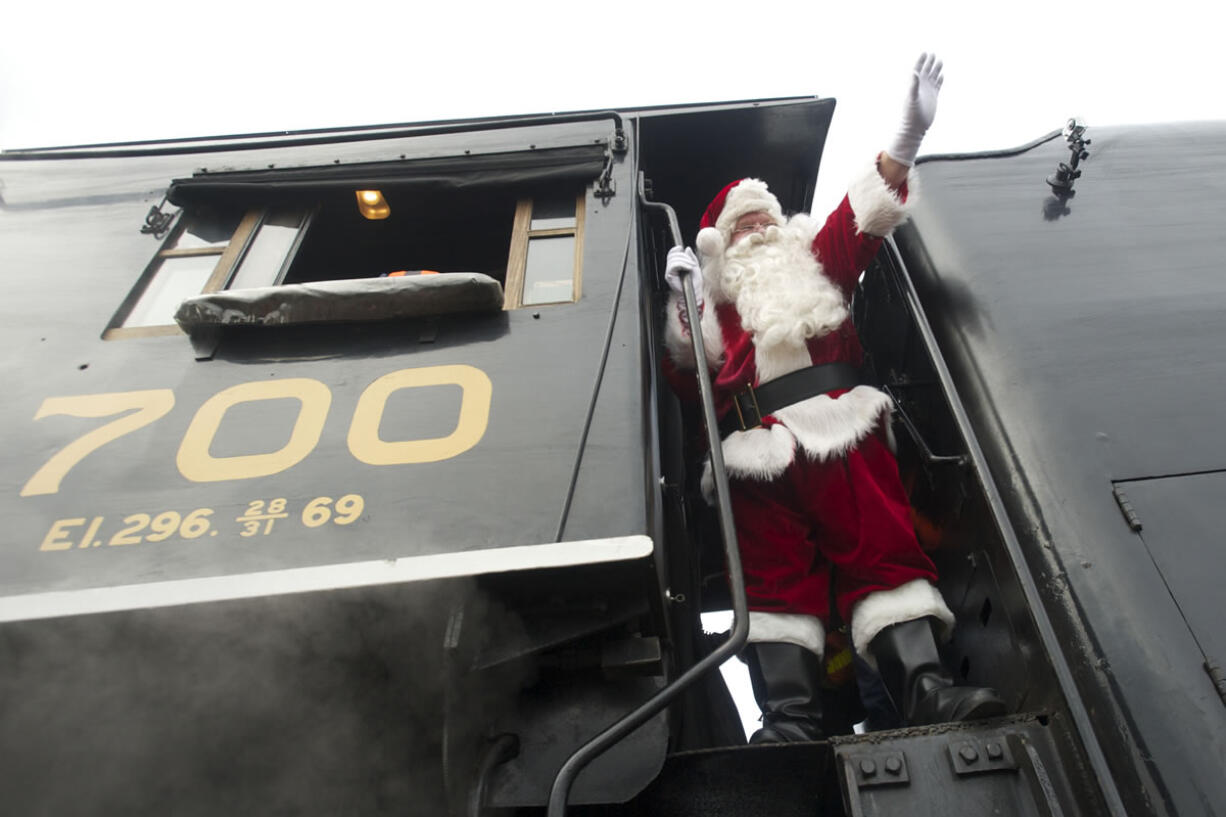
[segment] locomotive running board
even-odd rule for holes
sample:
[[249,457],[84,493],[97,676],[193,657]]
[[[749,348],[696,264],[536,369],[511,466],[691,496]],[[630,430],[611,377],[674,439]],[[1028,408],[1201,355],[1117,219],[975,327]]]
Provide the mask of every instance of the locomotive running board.
[[643,535],[486,549],[190,579],[19,595],[0,598],[0,623],[173,606],[369,586],[397,584],[476,575],[626,561],[649,557],[655,548],[650,537]]

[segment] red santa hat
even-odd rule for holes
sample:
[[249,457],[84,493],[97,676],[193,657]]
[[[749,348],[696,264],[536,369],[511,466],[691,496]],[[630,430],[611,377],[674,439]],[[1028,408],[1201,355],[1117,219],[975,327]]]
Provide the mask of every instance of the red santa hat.
[[716,195],[704,212],[700,222],[700,231],[697,237],[697,246],[705,256],[714,257],[722,254],[725,248],[732,243],[732,231],[738,219],[749,213],[764,212],[778,224],[782,224],[784,220],[781,205],[777,199],[769,190],[765,182],[754,178],[744,178],[728,184]]

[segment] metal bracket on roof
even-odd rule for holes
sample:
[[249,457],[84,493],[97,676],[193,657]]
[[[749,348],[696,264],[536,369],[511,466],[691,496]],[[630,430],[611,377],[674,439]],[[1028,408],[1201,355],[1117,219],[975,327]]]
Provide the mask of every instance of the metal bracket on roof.
[[1081,176],[1080,161],[1088,158],[1090,154],[1085,148],[1091,144],[1091,140],[1084,137],[1086,125],[1074,117],[1067,122],[1063,132],[1069,147],[1071,155],[1069,162],[1061,162],[1053,176],[1048,177],[1047,182],[1057,197],[1067,197],[1073,194],[1072,186],[1075,180]]
[[597,180],[595,194],[601,199],[602,203],[607,205],[610,198],[615,195],[615,184],[612,178],[613,162],[613,151],[617,150],[613,147],[612,151],[606,151],[604,168]]
[[165,236],[174,220],[181,210],[176,210],[172,212],[163,212],[161,208],[166,205],[167,201],[165,194],[160,203],[151,207],[145,218],[145,223],[140,229],[141,234],[153,235],[156,239],[161,239]]

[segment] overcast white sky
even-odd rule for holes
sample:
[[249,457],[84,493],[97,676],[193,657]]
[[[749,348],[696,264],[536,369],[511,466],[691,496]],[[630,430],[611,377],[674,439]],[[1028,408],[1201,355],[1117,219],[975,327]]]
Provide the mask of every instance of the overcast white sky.
[[325,4],[224,0],[202,3],[67,0],[59,3],[12,3],[3,16],[5,41],[0,51],[0,149],[657,104],[816,94],[839,99],[814,208],[823,211],[836,204],[853,166],[883,147],[894,129],[906,76],[918,52],[934,49],[947,63],[939,116],[921,152],[1013,147],[1060,126],[1069,115],[1083,116],[1091,126],[1148,121],[1226,118],[1226,97],[1221,88],[1222,31],[1215,4],[1186,1],[1132,5],[1113,0],[1043,0],[1035,3],[935,2],[836,4],[817,2],[602,2],[356,2]]
[[666,0],[610,2],[353,2],[329,4],[220,0],[202,3],[63,0],[13,3],[4,11],[0,60],[0,149],[73,144],[813,94],[839,99],[814,203],[820,215],[835,206],[854,168],[882,149],[894,131],[909,71],[919,51],[935,50],[947,64],[938,117],[921,153],[1006,148],[1026,143],[1078,115],[1094,125],[1226,118],[1221,13],[1214,3],[1175,2],[1131,4],[1117,0],[1047,0],[998,4],[966,0],[837,4],[796,0],[681,3]]

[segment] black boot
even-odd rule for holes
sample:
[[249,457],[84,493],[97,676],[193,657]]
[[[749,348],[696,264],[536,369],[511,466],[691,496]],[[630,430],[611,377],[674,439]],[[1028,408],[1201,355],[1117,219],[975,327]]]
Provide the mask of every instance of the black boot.
[[935,619],[921,618],[885,627],[871,642],[870,646],[886,688],[907,725],[912,726],[955,721],[967,721],[1003,715],[1006,711],[1004,701],[991,688],[955,686],[952,675],[941,663],[934,633]]
[[784,642],[757,642],[747,645],[743,655],[749,671],[755,699],[762,712],[763,727],[750,738],[750,744],[815,741],[823,739],[820,682],[823,670],[820,657],[804,647]]

